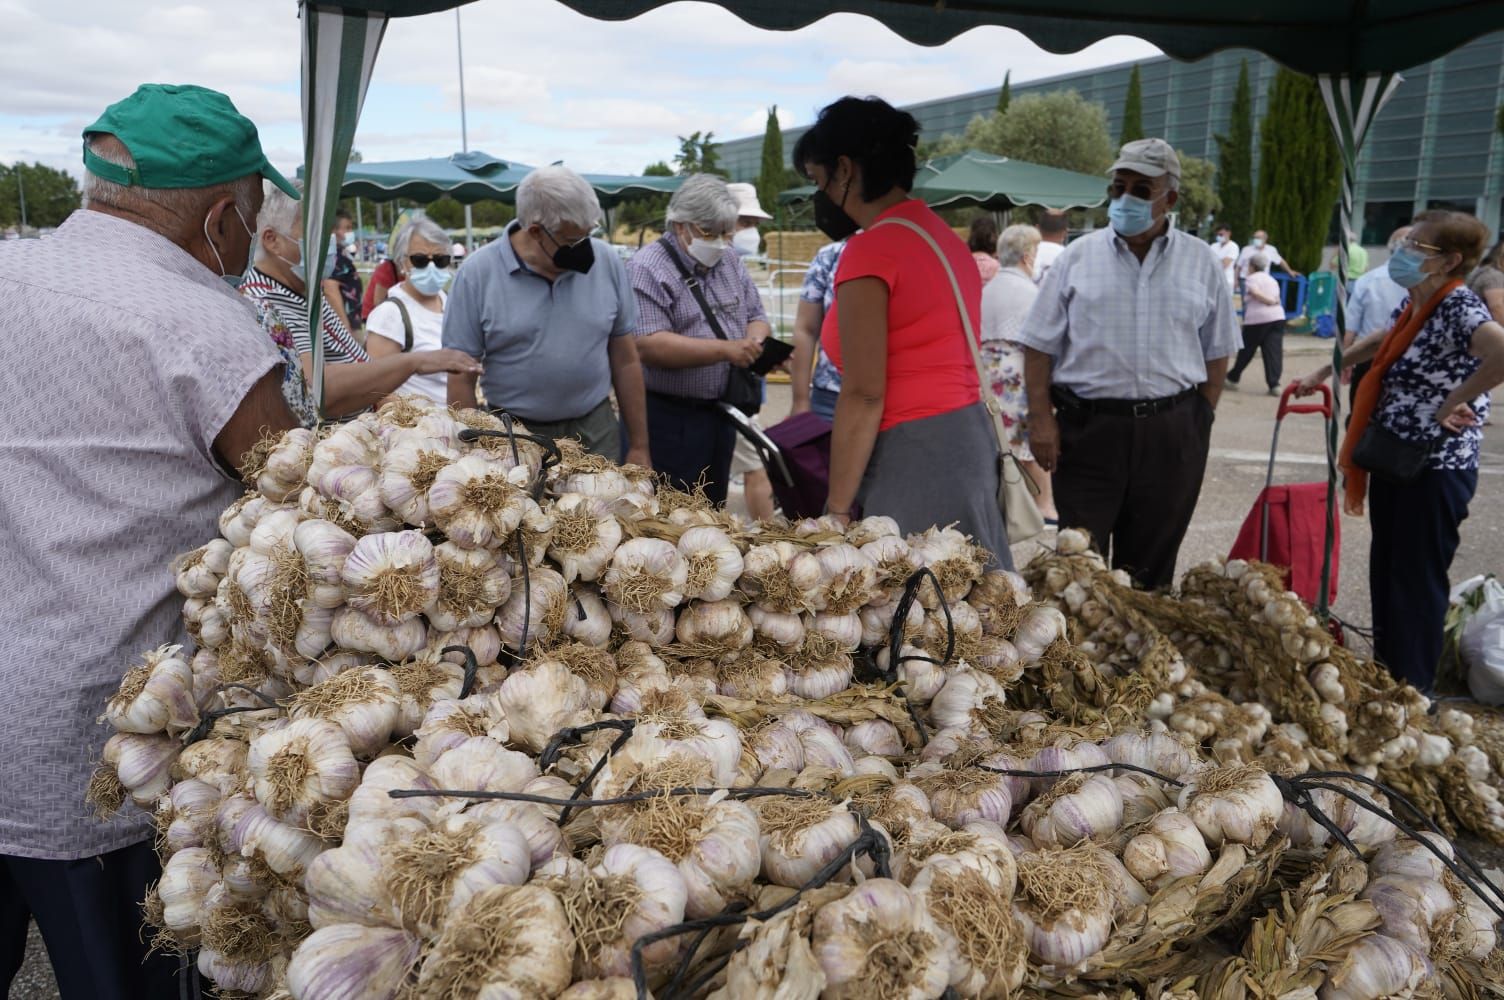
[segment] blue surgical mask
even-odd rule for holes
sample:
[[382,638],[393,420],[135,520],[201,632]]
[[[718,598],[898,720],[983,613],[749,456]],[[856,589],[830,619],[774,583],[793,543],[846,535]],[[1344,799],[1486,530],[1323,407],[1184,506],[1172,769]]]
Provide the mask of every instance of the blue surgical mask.
[[1114,230],[1122,237],[1133,237],[1143,234],[1154,226],[1153,202],[1128,194],[1124,194],[1111,201],[1109,208],[1109,219]]
[[[298,238],[299,261],[295,264],[277,254],[278,258],[288,265],[295,277],[306,284],[306,268],[305,264],[307,257],[303,238]],[[335,238],[331,235],[329,249],[325,257],[322,269],[321,280],[331,278],[336,262],[335,258],[336,252]]]
[[414,288],[423,295],[435,295],[444,290],[451,279],[451,272],[447,269],[441,269],[435,264],[431,263],[424,268],[412,271],[408,277]]
[[1429,257],[1410,247],[1400,247],[1387,261],[1387,273],[1395,283],[1406,289],[1414,288],[1432,276],[1421,267]]

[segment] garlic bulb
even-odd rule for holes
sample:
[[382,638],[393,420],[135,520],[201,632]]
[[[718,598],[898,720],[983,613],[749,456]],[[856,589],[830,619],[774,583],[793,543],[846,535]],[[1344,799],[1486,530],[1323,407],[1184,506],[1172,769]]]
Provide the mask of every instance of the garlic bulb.
[[1200,831],[1193,820],[1177,809],[1171,808],[1156,815],[1142,832],[1129,841],[1123,852],[1123,862],[1129,873],[1141,882],[1158,888],[1182,878],[1201,875],[1211,867],[1212,858]]
[[464,549],[451,542],[444,542],[434,549],[439,575],[437,598],[425,611],[431,625],[442,631],[481,627],[489,623],[494,616],[496,607],[508,601],[512,590],[511,560],[503,554],[483,549]]
[[359,540],[345,562],[342,572],[342,580],[349,589],[349,605],[365,613],[376,623],[395,626],[414,618],[435,601],[439,594],[440,573],[433,546],[420,531],[410,530],[367,535]]
[[950,983],[964,996],[1009,996],[1022,985],[1027,965],[1027,952],[1022,943],[1022,926],[1012,912],[1013,872],[1011,856],[1007,875],[988,857],[963,851],[953,855],[939,855],[924,863],[910,884],[911,892],[932,916],[945,944],[950,966]]
[[610,644],[613,622],[598,589],[593,586],[576,584],[571,590],[564,620],[564,634],[570,638],[590,646],[604,648]]
[[527,510],[524,488],[530,478],[528,468],[473,452],[446,466],[436,474],[428,492],[428,506],[435,524],[457,545],[468,548],[486,548],[505,542],[519,527]]
[[1125,733],[1109,739],[1101,747],[1111,761],[1148,769],[1173,779],[1179,779],[1189,771],[1196,762],[1196,756],[1181,740],[1167,732]]
[[746,612],[756,635],[763,636],[784,649],[797,649],[805,637],[805,628],[803,618],[797,614],[774,611],[759,604],[751,604],[746,607]]
[[235,547],[220,537],[176,559],[173,566],[177,589],[186,598],[208,598],[214,595],[221,579],[227,571],[229,559]]
[[[308,918],[312,928],[324,928],[357,925],[373,927],[390,927],[398,923],[385,882],[380,844],[361,839],[321,853],[308,864],[304,880],[308,903]],[[423,827],[415,825],[414,830],[421,832]]]
[[191,778],[180,780],[158,801],[156,823],[165,851],[174,853],[185,849],[203,846],[214,838],[214,815],[222,797],[220,790],[205,782]]
[[492,697],[510,727],[510,738],[537,754],[543,750],[552,736],[562,728],[584,724],[593,720],[589,707],[591,700],[588,684],[556,660],[545,660],[511,674]]
[[554,528],[546,553],[558,566],[566,582],[572,583],[576,581],[595,582],[604,573],[623,537],[620,522],[611,513],[607,501],[578,494],[564,494],[553,505]]
[[1059,610],[1047,605],[1035,605],[1025,613],[1012,640],[1022,661],[1027,665],[1035,664],[1050,645],[1056,641],[1065,638],[1067,629],[1065,617]]
[[732,902],[749,899],[760,865],[758,819],[752,809],[744,803],[713,797],[709,800],[662,795],[632,807],[620,817],[602,818],[603,841],[608,847],[623,842],[656,849],[677,866],[686,887],[685,914],[691,918],[711,916],[725,911]]
[[108,816],[118,810],[127,795],[138,805],[150,809],[159,797],[166,792],[172,779],[171,770],[179,749],[178,742],[165,736],[127,733],[116,733],[107,740],[103,749],[101,763],[88,785],[87,800],[96,805],[102,815]]
[[372,653],[394,662],[408,658],[423,648],[427,638],[427,630],[422,618],[413,618],[394,626],[381,625],[354,607],[337,610],[331,624],[331,636],[338,645],[349,650]]
[[359,757],[373,757],[389,744],[398,719],[401,692],[391,672],[373,667],[365,667],[346,671],[298,693],[289,704],[289,718],[296,720],[306,718],[325,719],[338,725],[345,735],[352,753]]
[[362,926],[355,924],[336,924],[315,931],[301,942],[287,966],[287,987],[294,1000],[347,1000],[357,996],[374,1000],[392,1000],[398,995],[419,955],[421,943],[417,937],[403,930]]
[[840,642],[832,640],[822,632],[809,631],[800,648],[790,659],[790,689],[801,698],[817,700],[829,697],[849,687],[853,674],[853,661]]
[[816,914],[813,927],[814,951],[829,984],[821,995],[836,1000],[843,998],[892,997],[923,998],[940,996],[950,981],[950,964],[940,931],[928,909],[899,882],[882,878],[867,880],[842,899],[826,904]]
[[811,610],[808,594],[819,585],[823,575],[818,559],[811,553],[790,542],[776,542],[752,547],[745,555],[743,573],[738,586],[747,595],[770,610],[788,613],[798,613]]
[[176,769],[182,777],[199,780],[215,788],[222,795],[232,795],[244,784],[245,766],[248,750],[247,744],[240,740],[212,736],[183,748],[176,760]]
[[307,820],[314,806],[331,804],[348,798],[359,782],[359,770],[342,729],[334,723],[316,718],[305,718],[290,722],[286,727],[265,732],[250,743],[247,768],[253,780],[256,797],[274,818],[295,823]]
[[603,592],[610,603],[629,611],[647,613],[676,607],[683,601],[688,569],[683,557],[675,546],[659,539],[643,537],[629,540],[616,549],[609,568],[603,576]]
[[[989,554],[973,545],[969,538],[956,529],[936,527],[909,538],[911,547],[923,566],[931,570],[939,581],[945,601],[953,603],[962,600],[973,585],[981,579],[985,562],[991,559]],[[939,608],[939,597],[932,586],[924,586],[919,592],[921,601],[927,609]]]
[[644,643],[654,647],[668,646],[673,640],[675,625],[674,611],[666,608],[644,613],[629,610],[608,601],[608,609],[614,625],[631,641]]
[[858,837],[860,830],[856,817],[843,805],[834,804],[826,800],[772,796],[759,801],[756,808],[760,827],[760,848],[763,877],[774,884],[796,888],[806,883],[825,865],[837,857]]
[[677,548],[686,566],[686,578],[683,590],[684,599],[708,602],[720,602],[730,597],[744,568],[742,553],[721,528],[710,526],[690,527],[680,538]]
[[403,927],[430,938],[477,893],[495,885],[519,885],[526,881],[531,868],[529,847],[520,832],[508,823],[483,821],[461,815],[447,817],[423,833],[388,842],[381,848],[382,866],[391,903]]
[[1405,995],[1416,988],[1427,975],[1428,965],[1423,956],[1396,939],[1380,934],[1371,934],[1360,938],[1331,973],[1319,993],[1320,1000],[1370,1000]]
[[319,836],[305,829],[276,820],[257,802],[244,806],[232,799],[226,799],[216,817],[221,827],[228,820],[233,820],[233,829],[226,839],[230,849],[246,858],[258,858],[270,870],[282,875],[293,876],[303,871],[309,863],[325,849],[325,843]]
[[1078,773],[1062,779],[1024,808],[1020,823],[1029,837],[1040,847],[1070,847],[1084,840],[1102,840],[1121,826],[1123,815],[1123,801],[1117,786],[1111,778],[1103,774],[1090,775]]
[[846,615],[857,611],[878,596],[878,568],[875,562],[852,544],[839,543],[817,549],[815,555],[821,570],[821,583],[811,595],[812,610],[833,615]]
[[172,933],[175,942],[187,948],[198,944],[199,921],[210,889],[218,882],[220,873],[211,851],[202,847],[192,847],[176,851],[167,860],[156,888],[162,907],[162,927]]
[[386,449],[377,486],[384,502],[406,524],[417,527],[429,524],[433,519],[428,500],[428,492],[440,472],[460,457],[459,451],[444,440],[419,436],[408,431]]
[[1115,878],[1109,863],[1111,856],[1095,845],[1085,844],[1069,849],[1042,849],[1018,857],[1019,886],[1014,908],[1024,930],[1024,939],[1031,953],[1040,963],[1066,970],[1076,968],[1103,949],[1111,934]]
[[951,770],[936,769],[924,774],[918,773],[934,765],[927,765],[910,770],[910,777],[929,797],[934,818],[954,829],[959,829],[976,820],[984,820],[1006,826],[1013,807],[1006,776],[974,767]]
[[446,925],[422,964],[416,996],[437,999],[465,996],[493,998],[554,997],[569,986],[576,947],[562,904],[552,892],[536,884],[513,887],[501,886],[483,890],[468,901]]
[[1284,799],[1267,772],[1256,766],[1244,766],[1208,769],[1190,776],[1179,796],[1178,808],[1194,821],[1210,846],[1220,846],[1225,842],[1244,844],[1255,849],[1261,847],[1275,830],[1284,810]]
[[936,726],[942,729],[966,729],[981,734],[989,732],[989,723],[1003,706],[1006,696],[1002,686],[989,675],[969,668],[964,667],[951,672],[939,692],[934,695],[930,705],[930,714]]
[[525,631],[527,648],[549,644],[561,634],[572,607],[570,589],[558,573],[544,566],[529,569],[526,586],[515,586],[507,602],[496,611],[496,623],[503,642],[514,649],[522,649]]
[[[560,878],[545,878],[541,884],[562,898],[577,945],[575,968],[576,977],[629,976],[631,945],[645,935],[683,921],[688,892],[676,866],[656,850],[631,844],[620,844],[607,848],[598,863],[588,872]],[[655,969],[675,957],[680,943],[672,938],[658,941],[642,950],[644,968]]]
[[848,728],[844,738],[847,746],[854,751],[866,754],[894,757],[901,756],[905,751],[902,737],[896,726],[885,719],[870,719],[855,724]]
[[127,672],[114,696],[108,701],[101,721],[108,722],[116,731],[146,734],[164,732],[175,735],[193,727],[199,719],[193,692],[194,686],[193,670],[188,661],[181,656],[181,646],[161,646],[146,656],[144,661]]
[[831,730],[823,727],[812,727],[799,732],[798,737],[801,744],[806,768],[825,768],[845,777],[854,773],[854,762],[850,752],[843,742],[841,737]]
[[720,668],[717,683],[717,693],[727,696],[752,700],[771,701],[780,701],[789,690],[788,672],[780,661],[756,655],[743,657],[726,666]]

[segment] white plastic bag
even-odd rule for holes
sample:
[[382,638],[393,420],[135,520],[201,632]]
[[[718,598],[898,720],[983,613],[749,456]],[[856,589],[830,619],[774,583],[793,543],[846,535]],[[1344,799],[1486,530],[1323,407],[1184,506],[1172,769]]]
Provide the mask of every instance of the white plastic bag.
[[[1490,576],[1467,581],[1452,590],[1454,603],[1472,595],[1476,604],[1476,609],[1464,622],[1458,643],[1459,654],[1466,669],[1469,690],[1476,700],[1488,705],[1504,705],[1504,584]],[[1482,587],[1480,596],[1472,593]]]

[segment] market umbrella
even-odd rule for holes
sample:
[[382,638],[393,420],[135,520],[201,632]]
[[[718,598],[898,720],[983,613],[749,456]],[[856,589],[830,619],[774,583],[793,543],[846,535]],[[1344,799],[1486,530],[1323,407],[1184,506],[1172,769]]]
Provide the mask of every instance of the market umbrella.
[[[1055,210],[1096,207],[1106,201],[1106,183],[1103,177],[1054,168],[974,150],[969,150],[925,161],[919,167],[912,193],[935,208],[975,207],[997,211],[1027,205],[1036,205]],[[806,200],[814,195],[814,186],[806,185],[782,193],[778,199],[783,203]]]
[[[346,169],[340,193],[343,198],[358,197],[379,201],[401,199],[427,203],[447,196],[465,205],[487,199],[513,204],[517,186],[534,167],[514,161],[506,161],[481,151],[471,151],[445,157],[398,161],[352,163]],[[683,182],[681,177],[649,177],[588,173],[581,175],[595,190],[603,206],[609,208],[627,199],[672,192]]]
[[[754,25],[778,29],[801,27],[836,12],[866,13],[912,41],[937,45],[980,25],[1004,25],[1021,31],[1046,50],[1073,52],[1110,35],[1130,34],[1145,39],[1177,59],[1195,59],[1223,47],[1253,48],[1292,68],[1317,77],[1344,163],[1341,211],[1342,231],[1351,231],[1357,155],[1367,130],[1395,86],[1398,70],[1434,59],[1472,39],[1504,27],[1504,4],[1472,0],[1266,0],[1254,5],[1209,4],[1202,0],[1164,0],[1135,6],[1104,0],[953,0],[712,0]],[[333,214],[337,182],[347,162],[351,140],[387,18],[453,9],[467,0],[301,0],[304,25],[304,102],[305,164],[311,188],[305,219],[307,245],[322,258]],[[575,10],[599,19],[626,19],[662,5],[668,0],[561,0]],[[1334,368],[1340,368],[1347,263],[1346,240],[1339,242],[1337,337],[1334,341]],[[1328,556],[1335,517],[1336,467],[1329,463]],[[322,349],[315,343],[315,392],[321,393]],[[310,300],[310,329],[318,329],[316,303]],[[1334,419],[1331,445],[1335,454],[1338,421]]]

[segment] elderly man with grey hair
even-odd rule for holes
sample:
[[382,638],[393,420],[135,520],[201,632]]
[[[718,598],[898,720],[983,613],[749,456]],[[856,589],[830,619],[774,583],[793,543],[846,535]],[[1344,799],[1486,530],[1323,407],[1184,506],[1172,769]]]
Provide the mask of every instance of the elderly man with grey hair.
[[653,468],[687,491],[700,484],[714,504],[725,503],[736,440],[735,428],[716,406],[726,389],[732,366],[747,368],[757,359],[771,331],[759,293],[739,256],[728,250],[738,217],[738,203],[723,180],[710,174],[691,175],[672,197],[666,212],[666,234],[632,258],[628,268],[640,312],[636,330],[645,370]]
[[1060,525],[1088,529],[1103,553],[1148,588],[1172,583],[1178,552],[1196,505],[1208,455],[1213,420],[1230,356],[1238,352],[1239,338],[1230,292],[1215,254],[1205,242],[1173,228],[1168,217],[1178,201],[1181,169],[1177,152],[1161,138],[1125,143],[1111,171],[1109,226],[1070,243],[1049,271],[1017,340],[1024,346],[1030,448],[1042,469],[1052,471]]
[[[237,471],[262,435],[296,426],[281,394],[281,358],[230,285],[247,266],[264,178],[286,192],[292,187],[265,159],[256,129],[223,94],[197,86],[147,85],[108,109],[83,132],[84,205],[46,239],[0,243],[0,314],[5,315],[8,391],[0,397],[0,414],[12,431],[0,453],[0,508],[5,511],[6,540],[0,558],[7,599],[0,611],[0,708],[6,721],[6,750],[0,757],[0,994],[7,994],[27,947],[27,924],[37,923],[64,999],[161,1000],[179,996],[178,959],[151,949],[141,934],[141,904],[160,873],[151,814],[130,802],[112,766],[91,781],[111,730],[95,721],[126,672],[151,650],[187,642],[171,565],[174,557],[216,535],[218,514],[244,492]],[[175,749],[176,731],[138,738]]]
[[[501,238],[475,251],[458,273],[444,313],[443,343],[483,362],[481,382],[487,406],[515,415],[531,430],[552,438],[574,437],[591,453],[644,466],[649,462],[642,370],[632,333],[637,323],[636,304],[624,265],[608,244],[591,236],[603,214],[590,183],[563,165],[537,168],[521,181],[517,193],[517,216]],[[455,374],[448,380],[448,399],[453,405],[477,406],[476,376]],[[611,405],[612,391],[631,443],[623,457],[617,415]]]

